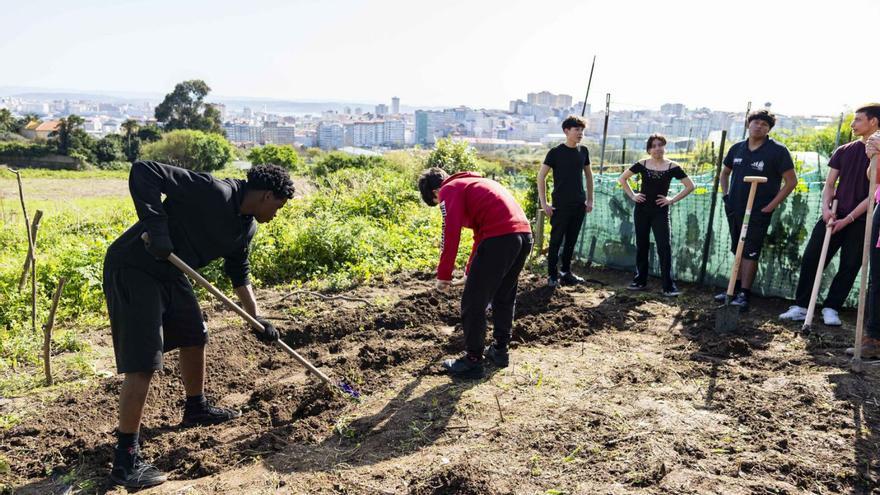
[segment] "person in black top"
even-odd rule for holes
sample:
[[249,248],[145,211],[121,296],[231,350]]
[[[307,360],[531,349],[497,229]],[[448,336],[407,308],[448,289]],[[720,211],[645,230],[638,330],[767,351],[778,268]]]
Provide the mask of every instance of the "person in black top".
[[[775,117],[769,110],[761,109],[750,113],[747,118],[749,139],[734,144],[725,157],[720,179],[723,201],[730,229],[731,243],[731,252],[735,254],[743,222],[750,186],[742,180],[747,176],[762,176],[768,178],[768,182],[758,185],[746,236],[741,264],[736,283],[736,297],[731,303],[746,312],[749,308],[750,290],[758,269],[757,263],[773,212],[795,188],[797,180],[791,155],[786,147],[770,138],[769,133],[775,123]],[[715,295],[716,301],[724,301],[725,293]]]
[[[187,394],[182,423],[186,426],[217,424],[240,416],[240,411],[211,406],[204,396],[206,327],[190,281],[166,259],[172,251],[195,270],[222,256],[224,268],[244,308],[266,328],[258,336],[269,343],[278,339],[278,331],[266,320],[260,317],[249,279],[248,249],[258,223],[267,223],[294,194],[294,186],[286,171],[274,165],[261,165],[248,170],[247,181],[232,179],[219,180],[210,175],[150,161],[133,163],[129,178],[129,187],[139,220],[109,246],[104,263],[103,284],[110,320],[117,370],[125,375],[120,394],[118,438],[110,480],[134,489],[163,483],[168,477],[140,457],[138,442],[140,424],[152,374],[163,367],[163,353],[179,348],[181,377]],[[147,233],[150,241],[146,244],[140,236]]]
[[[646,288],[649,269],[649,233],[653,230],[661,267],[662,291],[664,295],[674,297],[680,294],[673,277],[670,233],[669,206],[681,200],[693,191],[696,186],[678,164],[665,158],[666,138],[659,134],[653,134],[647,139],[646,148],[651,157],[638,162],[621,174],[619,181],[627,196],[635,202],[634,219],[637,252],[636,265],[636,273],[632,283],[628,286],[628,290],[642,290]],[[686,187],[672,198],[667,197],[672,178],[680,180]],[[641,183],[638,193],[633,192],[629,184],[630,177],[639,174]]]
[[[542,210],[550,219],[551,231],[548,255],[548,286],[554,287],[561,281],[567,284],[583,283],[583,278],[571,273],[571,260],[574,252],[575,244],[586,214],[593,210],[593,180],[588,149],[580,144],[587,123],[583,118],[572,115],[563,121],[562,126],[567,141],[549,150],[538,174],[537,181],[539,198]],[[552,206],[546,201],[546,175],[553,170]],[[560,246],[562,248],[561,267],[558,267]],[[586,193],[584,189],[584,177],[586,177]]]

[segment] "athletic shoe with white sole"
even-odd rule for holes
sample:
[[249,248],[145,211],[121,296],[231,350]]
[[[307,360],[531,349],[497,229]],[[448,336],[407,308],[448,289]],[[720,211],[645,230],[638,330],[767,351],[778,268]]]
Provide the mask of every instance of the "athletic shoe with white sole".
[[806,319],[807,309],[796,305],[791,305],[787,311],[779,315],[779,320],[796,321],[803,321]]
[[841,326],[842,323],[839,317],[838,311],[832,308],[823,308],[822,313],[824,324],[827,326]]

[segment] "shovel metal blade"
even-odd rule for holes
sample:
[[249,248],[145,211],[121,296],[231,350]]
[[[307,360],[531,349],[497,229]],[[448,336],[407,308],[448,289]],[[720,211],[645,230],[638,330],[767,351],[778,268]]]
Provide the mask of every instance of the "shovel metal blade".
[[717,332],[729,333],[737,329],[740,317],[740,307],[731,305],[728,302],[716,310],[716,323],[715,328]]

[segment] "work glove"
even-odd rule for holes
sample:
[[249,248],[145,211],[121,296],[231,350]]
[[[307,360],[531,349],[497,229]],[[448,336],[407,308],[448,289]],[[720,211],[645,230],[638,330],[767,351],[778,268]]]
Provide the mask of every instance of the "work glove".
[[257,333],[257,338],[263,342],[270,343],[277,341],[279,338],[279,333],[272,323],[265,319],[266,318],[257,317],[256,320],[258,322],[264,327],[264,331],[260,332],[257,328],[253,330]]
[[165,235],[155,235],[150,233],[148,238],[145,241],[145,247],[149,254],[158,260],[166,260],[173,251],[173,245],[169,236]]

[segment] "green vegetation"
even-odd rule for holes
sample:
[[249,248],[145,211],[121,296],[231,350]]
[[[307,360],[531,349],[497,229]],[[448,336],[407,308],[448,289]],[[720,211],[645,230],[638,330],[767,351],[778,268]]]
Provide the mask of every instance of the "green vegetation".
[[177,84],[172,92],[166,95],[164,99],[155,109],[155,116],[158,121],[163,124],[163,128],[168,131],[184,129],[200,130],[206,132],[223,134],[219,109],[203,101],[210,91],[210,87],[203,80],[188,80]]
[[429,153],[426,163],[426,167],[437,167],[442,169],[451,174],[463,171],[476,169],[477,160],[475,151],[465,142],[444,138],[437,141],[434,149]]
[[234,148],[223,136],[195,130],[175,130],[162,135],[159,141],[143,146],[141,155],[143,159],[154,160],[183,167],[197,171],[212,171],[221,169],[231,162],[234,157]]
[[274,164],[285,168],[292,171],[297,171],[301,161],[296,151],[292,146],[267,144],[266,146],[252,148],[247,155],[247,159],[256,165],[265,164]]

